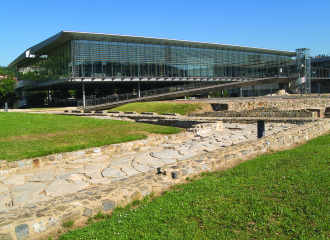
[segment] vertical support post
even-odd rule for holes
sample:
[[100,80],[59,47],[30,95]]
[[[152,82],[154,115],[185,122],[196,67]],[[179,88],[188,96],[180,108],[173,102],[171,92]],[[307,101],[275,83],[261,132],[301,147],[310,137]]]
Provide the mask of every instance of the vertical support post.
[[85,97],[85,90],[84,83],[82,83],[82,87],[83,97],[83,106],[85,109],[86,104]]
[[242,91],[242,86],[240,89],[240,97],[242,97],[243,96]]
[[54,107],[56,107],[56,100],[57,102],[56,94],[56,90],[54,88]]
[[50,89],[48,85],[48,108],[50,105]]
[[141,98],[140,83],[140,82],[138,82],[138,98]]
[[272,94],[272,83],[271,85],[271,96]]
[[257,123],[257,137],[260,138],[264,137],[265,135],[265,122],[261,120],[258,120]]
[[5,112],[8,112],[8,102],[5,102]]

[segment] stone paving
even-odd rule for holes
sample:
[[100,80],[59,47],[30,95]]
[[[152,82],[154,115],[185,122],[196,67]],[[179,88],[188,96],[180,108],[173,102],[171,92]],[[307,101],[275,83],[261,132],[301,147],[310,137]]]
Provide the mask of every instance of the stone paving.
[[[212,152],[214,150],[257,138],[257,131],[256,124],[225,124],[224,122],[222,131],[204,133],[182,141],[173,141],[153,147],[145,151],[137,152],[125,152],[119,155],[103,155],[92,157],[84,157],[68,162],[55,165],[48,165],[41,168],[5,176],[0,176],[0,213],[19,208],[31,206],[36,203],[55,199],[70,194],[79,192],[83,190],[90,189],[98,185],[112,185],[120,180],[126,179],[131,176],[146,173],[153,170],[167,166],[177,165],[184,161],[206,152]],[[266,125],[266,136],[290,129],[296,125],[290,124],[270,123]],[[189,173],[194,170],[187,167]]]

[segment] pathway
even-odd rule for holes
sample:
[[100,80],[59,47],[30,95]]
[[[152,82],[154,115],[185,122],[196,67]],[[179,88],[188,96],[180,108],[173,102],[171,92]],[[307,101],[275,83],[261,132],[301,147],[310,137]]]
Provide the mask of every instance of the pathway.
[[[138,152],[125,152],[119,155],[104,155],[92,157],[84,157],[64,163],[56,165],[48,165],[38,169],[10,175],[0,176],[0,213],[21,207],[29,207],[36,203],[54,199],[70,194],[79,192],[87,189],[91,189],[96,185],[109,185],[132,176],[148,172],[160,168],[177,165],[200,154],[246,141],[257,138],[257,132],[256,124],[228,124],[224,123],[222,131],[214,132],[204,133],[183,141],[174,141]],[[266,125],[266,135],[268,135],[292,128],[294,124],[270,123]],[[189,166],[185,166],[186,170],[189,174],[195,171]],[[0,226],[2,220],[0,216]]]

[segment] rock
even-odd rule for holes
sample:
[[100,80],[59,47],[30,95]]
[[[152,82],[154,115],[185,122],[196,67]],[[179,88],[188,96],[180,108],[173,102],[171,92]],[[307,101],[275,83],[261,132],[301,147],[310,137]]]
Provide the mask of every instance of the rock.
[[174,163],[177,161],[174,159],[166,158],[162,158],[158,160],[164,163],[165,164],[169,164]]
[[8,187],[6,186],[0,185],[0,193],[4,192],[8,190]]
[[161,158],[176,158],[182,156],[177,152],[179,151],[171,150],[162,150],[164,151],[153,152],[150,154],[152,157]]
[[104,211],[113,210],[116,206],[116,202],[108,199],[104,199],[106,200],[102,200],[103,209]]
[[80,180],[78,180],[73,183],[81,189],[84,189],[88,187],[90,184],[90,183]]
[[82,215],[80,210],[76,210],[76,211],[71,212],[60,216],[59,219],[61,223],[67,222],[70,221],[74,221],[80,218]]
[[113,168],[107,168],[103,170],[102,175],[103,177],[108,178],[112,178],[125,177],[126,175],[127,174],[117,169]]
[[34,230],[34,232],[39,233],[44,232],[46,229],[46,227],[43,221],[42,221],[38,223],[34,223],[32,226]]
[[73,181],[73,182],[85,179],[85,176],[81,174],[73,174],[69,176],[69,181]]
[[10,234],[0,234],[0,239],[3,240],[14,240]]
[[87,180],[88,183],[93,184],[100,184],[104,185],[102,184],[106,185],[111,183],[112,181],[111,179],[103,178],[99,179],[91,179]]
[[24,184],[25,182],[25,181],[24,177],[20,176],[21,175],[17,175],[12,177],[11,178],[2,180],[2,183],[6,186],[19,186]]
[[131,195],[131,199],[132,201],[137,200],[142,200],[143,196],[142,198],[142,195],[140,191],[136,191],[135,193]]
[[54,177],[53,175],[38,175],[36,176],[35,176],[27,181],[30,182],[43,182],[45,183],[50,182],[56,179]]
[[46,195],[52,197],[64,196],[65,195],[75,193],[79,191],[80,189],[80,187],[74,184],[70,183],[65,180],[61,179],[56,179],[48,185],[45,189]]
[[22,224],[15,227],[15,232],[18,240],[24,240],[30,237],[29,230],[29,226],[26,224]]
[[29,182],[20,186],[14,187],[11,190],[11,194],[14,195],[26,193],[26,194],[35,195],[39,194],[42,190],[43,191],[46,185],[46,183],[34,182]]
[[148,188],[144,186],[140,188],[140,190],[142,197],[144,197],[150,194],[151,192],[152,191]]
[[177,159],[178,161],[182,161],[187,160],[194,157],[196,155],[192,153],[189,154],[187,154],[182,156]]
[[56,179],[70,180],[69,179],[72,174],[74,174],[78,173],[84,169],[81,168],[79,169],[75,169],[71,171],[64,173],[56,175]]
[[102,174],[99,172],[91,172],[89,173],[85,173],[85,177],[86,176],[91,179],[99,179],[103,178]]
[[112,160],[114,161],[110,164],[109,168],[120,167],[126,166],[130,166],[134,157],[132,156],[126,156],[118,159]]
[[83,211],[83,216],[92,217],[93,215],[93,210],[88,208],[85,208],[84,213]]
[[86,166],[85,169],[84,169],[78,172],[80,173],[89,174],[97,172],[99,172],[107,166],[104,164],[100,165],[96,165]]
[[54,218],[50,217],[50,218],[47,224],[47,229],[54,227],[57,227],[58,225],[58,220]]
[[146,172],[154,170],[154,169],[148,166],[140,165],[135,166],[133,167],[140,172]]
[[163,163],[156,158],[155,157],[151,157],[149,154],[145,153],[144,154],[140,154],[134,158],[133,162],[134,164],[149,165],[163,165]]
[[139,172],[132,167],[124,167],[120,169],[127,174],[129,176],[136,175],[134,174],[139,174]]

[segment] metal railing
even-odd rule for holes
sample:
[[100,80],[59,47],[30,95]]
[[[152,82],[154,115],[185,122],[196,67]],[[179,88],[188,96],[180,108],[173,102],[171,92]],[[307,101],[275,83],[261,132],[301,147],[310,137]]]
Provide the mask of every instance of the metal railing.
[[[140,97],[138,92],[129,93],[123,94],[116,94],[104,97],[87,99],[85,101],[85,107],[98,105],[116,102],[129,100],[134,99],[151,97],[160,96],[168,94],[181,92],[190,90],[203,88],[230,83],[242,82],[255,80],[257,79],[251,78],[225,78],[227,79],[222,79],[218,81],[203,82],[199,82],[188,84],[179,85],[170,87],[160,88],[143,91],[140,92]],[[83,100],[77,101],[79,107],[83,107]]]

